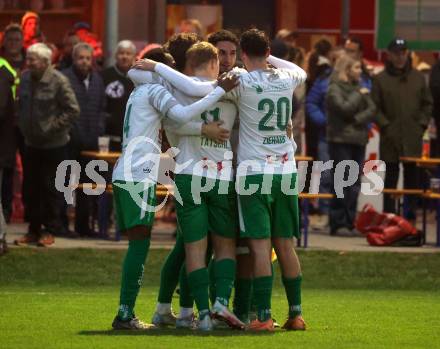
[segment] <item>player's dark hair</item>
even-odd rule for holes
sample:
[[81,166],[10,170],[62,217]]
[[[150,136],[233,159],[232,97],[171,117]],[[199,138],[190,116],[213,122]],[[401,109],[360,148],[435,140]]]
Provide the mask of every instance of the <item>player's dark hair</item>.
[[193,33],[180,33],[178,34],[174,34],[168,41],[164,46],[165,50],[166,50],[173,56],[177,70],[181,72],[185,69],[186,63],[186,53],[189,48],[194,44],[202,40],[197,34]]
[[209,35],[207,39],[208,42],[215,46],[219,43],[217,42],[225,41],[233,43],[234,45],[238,47],[239,45],[239,41],[236,35],[230,31],[222,29]]
[[256,29],[251,29],[244,32],[241,36],[240,41],[240,45],[242,52],[249,56],[254,57],[264,57],[269,49],[270,45],[269,39],[265,33],[266,32]]
[[159,47],[148,51],[142,56],[142,59],[150,59],[155,61],[161,63],[165,64],[169,66],[174,66],[174,64],[173,57],[169,54],[163,49],[163,48]]

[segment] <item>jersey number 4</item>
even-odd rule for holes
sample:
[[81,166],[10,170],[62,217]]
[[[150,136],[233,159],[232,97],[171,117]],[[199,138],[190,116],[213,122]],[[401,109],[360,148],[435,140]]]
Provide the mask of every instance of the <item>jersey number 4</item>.
[[258,128],[261,131],[275,131],[275,126],[268,126],[275,113],[277,117],[276,124],[277,128],[282,131],[286,130],[287,125],[290,117],[291,102],[287,97],[283,97],[278,100],[276,104],[273,100],[269,99],[263,99],[259,102],[258,106],[258,110],[261,111],[266,112],[265,116],[260,120]]
[[129,128],[129,123],[132,106],[132,104],[130,104],[127,109],[125,117],[124,126],[123,131],[125,139],[126,137],[127,139],[130,126]]

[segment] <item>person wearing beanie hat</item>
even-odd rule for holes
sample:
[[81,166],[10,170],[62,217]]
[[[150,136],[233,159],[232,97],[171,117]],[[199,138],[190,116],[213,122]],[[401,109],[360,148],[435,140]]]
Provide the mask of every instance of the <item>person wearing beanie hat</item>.
[[24,40],[24,48],[26,49],[33,44],[40,42],[44,42],[43,36],[40,30],[40,19],[38,14],[29,10],[22,18],[21,24],[23,32]]

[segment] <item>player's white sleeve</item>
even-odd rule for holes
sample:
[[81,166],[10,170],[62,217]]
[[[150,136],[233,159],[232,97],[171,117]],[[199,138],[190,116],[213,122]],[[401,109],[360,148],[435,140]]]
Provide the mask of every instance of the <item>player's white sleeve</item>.
[[137,69],[130,69],[127,74],[127,75],[133,82],[137,87],[137,85],[146,84],[161,84],[162,80],[158,74],[148,71],[141,70]]
[[307,77],[307,73],[301,68],[297,65],[289,61],[284,60],[271,55],[267,58],[268,63],[272,64],[275,68],[279,68],[289,70],[298,84],[304,83],[306,81]]
[[156,84],[150,86],[149,93],[149,103],[165,116],[181,124],[184,124],[188,122],[193,118],[198,117],[206,110],[213,106],[225,94],[225,90],[218,86],[210,94],[190,105],[184,106],[180,105],[174,97],[161,85]]
[[155,67],[155,71],[161,76],[175,87],[189,96],[198,97],[203,97],[213,91],[217,85],[217,81],[197,81],[181,73],[162,63],[158,63]]
[[164,127],[165,128],[167,132],[171,132],[180,136],[200,136],[202,132],[202,128],[203,122],[201,121],[191,121],[182,125],[175,122],[167,118],[165,118],[163,123]]

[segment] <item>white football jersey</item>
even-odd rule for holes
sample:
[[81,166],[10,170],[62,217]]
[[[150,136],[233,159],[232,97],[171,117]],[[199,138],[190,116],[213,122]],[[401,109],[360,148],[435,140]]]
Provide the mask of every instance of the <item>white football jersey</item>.
[[[238,176],[253,174],[261,174],[267,172],[268,167],[274,168],[273,173],[293,173],[297,171],[294,156],[296,145],[294,141],[287,137],[286,128],[291,116],[293,91],[304,79],[298,76],[297,72],[287,69],[268,68],[264,70],[258,70],[244,73],[242,69],[235,69],[231,72],[240,74],[240,85],[226,95],[237,104],[239,111],[240,125],[239,130],[238,163],[239,167]],[[245,161],[253,164],[246,169],[242,166]]]
[[179,103],[174,98],[163,86],[156,84],[146,84],[136,87],[131,94],[127,103],[123,129],[123,151],[114,168],[112,181],[119,180],[133,182],[156,182],[157,180],[161,149],[160,131],[162,116],[167,114],[170,109]]
[[[216,179],[229,180],[233,180],[232,161],[233,156],[229,139],[220,145],[200,134],[194,135],[176,135],[176,125],[169,122],[164,122],[164,126],[169,140],[180,150],[176,158],[178,164],[187,164],[179,173],[184,174],[197,175]],[[222,100],[201,114],[199,119],[193,119],[192,123],[209,123],[215,121],[223,121],[221,127],[231,131],[237,116],[237,109],[234,103],[228,100]],[[171,91],[180,104],[185,105],[190,105],[201,98],[189,96],[176,89],[172,89]],[[203,81],[203,79],[194,77],[195,80]],[[168,85],[167,88],[173,88]]]

